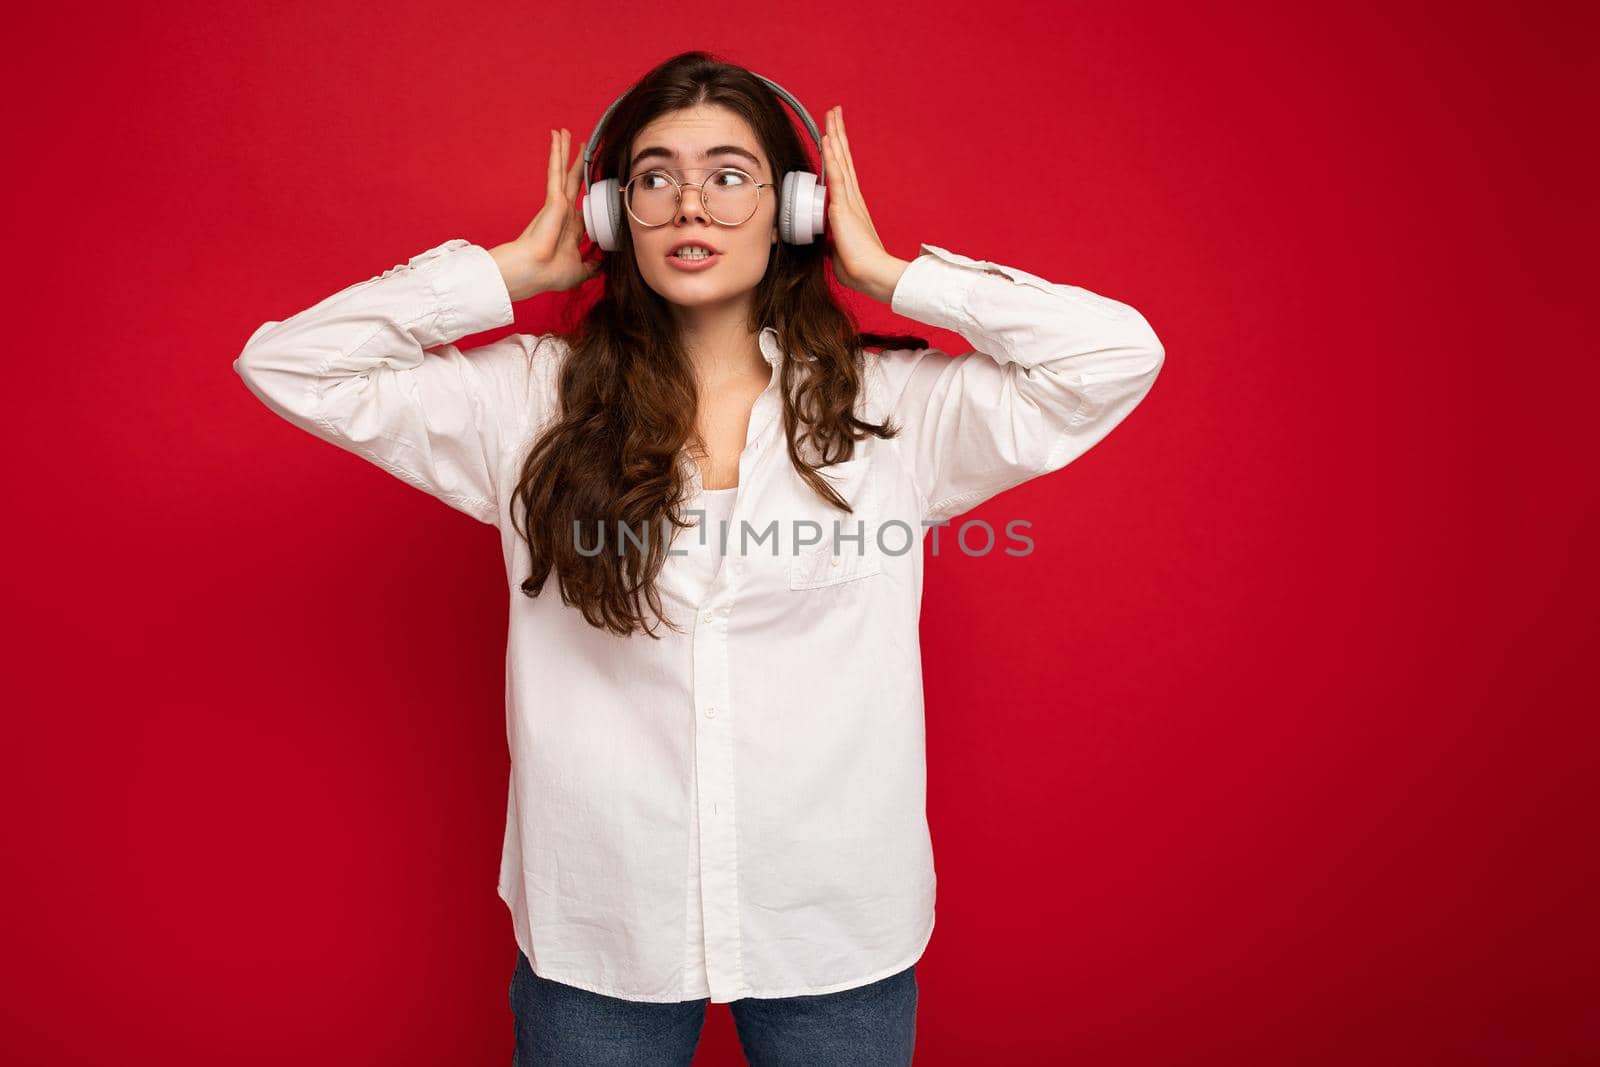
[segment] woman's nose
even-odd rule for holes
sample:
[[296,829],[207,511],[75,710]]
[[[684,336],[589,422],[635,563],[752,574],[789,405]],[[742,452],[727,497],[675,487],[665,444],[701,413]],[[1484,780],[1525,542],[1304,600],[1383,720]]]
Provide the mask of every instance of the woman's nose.
[[[689,218],[709,221],[709,217],[705,209],[700,187],[684,185],[680,190],[679,211],[680,218]],[[693,206],[691,210],[691,195],[693,199]]]

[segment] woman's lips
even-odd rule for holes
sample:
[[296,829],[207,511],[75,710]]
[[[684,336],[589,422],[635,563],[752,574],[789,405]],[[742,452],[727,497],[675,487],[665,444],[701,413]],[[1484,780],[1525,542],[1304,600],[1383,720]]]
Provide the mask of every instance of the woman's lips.
[[690,272],[706,269],[721,259],[721,253],[712,253],[704,257],[692,259],[686,259],[670,254],[666,257],[675,269]]

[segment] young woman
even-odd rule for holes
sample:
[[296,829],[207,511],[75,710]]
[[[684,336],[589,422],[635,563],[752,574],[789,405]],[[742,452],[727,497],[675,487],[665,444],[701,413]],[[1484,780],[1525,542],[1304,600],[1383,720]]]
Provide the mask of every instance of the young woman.
[[[545,205],[520,236],[489,249],[456,238],[254,333],[234,366],[252,392],[279,415],[500,530],[511,598],[506,693],[512,767],[499,891],[510,911],[519,954],[510,991],[519,1063],[689,1064],[708,1002],[730,1003],[748,1059],[758,1063],[910,1063],[917,997],[914,967],[933,933],[935,877],[926,818],[919,615],[926,531],[1007,489],[1063,467],[1105,437],[1152,388],[1164,349],[1135,309],[1082,288],[924,244],[909,263],[884,249],[868,211],[839,106],[827,112],[820,146],[824,197],[808,198],[809,157],[769,81],[695,51],[671,58],[635,84],[603,119],[597,171],[617,179],[626,213],[610,254],[585,258],[579,172],[567,131],[552,132]],[[599,275],[599,291],[571,332],[510,336],[463,352],[458,339],[513,322],[512,302],[579,286]],[[952,358],[914,338],[862,334],[829,288],[828,267],[838,282],[912,319],[960,333],[975,350]]]

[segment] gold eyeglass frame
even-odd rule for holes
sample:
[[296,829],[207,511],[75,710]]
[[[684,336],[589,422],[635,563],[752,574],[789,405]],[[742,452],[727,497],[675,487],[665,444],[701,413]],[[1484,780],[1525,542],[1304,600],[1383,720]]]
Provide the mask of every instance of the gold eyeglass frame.
[[[775,187],[775,183],[763,183],[755,180],[755,176],[739,167],[720,167],[715,169],[699,182],[685,182],[678,179],[665,169],[653,168],[634,176],[623,186],[622,197],[625,209],[630,217],[642,227],[655,228],[670,224],[672,218],[656,224],[645,223],[632,211],[630,191],[635,181],[654,174],[661,174],[673,182],[676,188],[676,197],[672,213],[675,218],[681,206],[683,190],[688,185],[699,189],[703,207],[711,218],[720,225],[731,227],[743,225],[759,211],[762,188]],[[713,177],[724,171],[733,171],[749,179],[757,189],[757,196],[754,208],[746,218],[736,223],[725,222],[715,217],[705,203],[704,185]]]

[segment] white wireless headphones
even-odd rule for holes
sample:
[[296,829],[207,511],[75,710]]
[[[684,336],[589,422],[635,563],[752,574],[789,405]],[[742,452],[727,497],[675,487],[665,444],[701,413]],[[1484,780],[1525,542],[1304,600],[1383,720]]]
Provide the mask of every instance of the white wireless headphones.
[[[604,251],[615,251],[618,246],[618,234],[626,224],[621,184],[617,178],[607,178],[590,187],[591,162],[607,121],[624,96],[619,96],[606,110],[589,138],[583,153],[584,198],[583,216],[587,235]],[[803,170],[784,173],[778,203],[779,238],[790,244],[809,244],[824,232],[826,193],[824,160],[820,176]],[[791,106],[809,131],[821,154],[820,132],[804,108],[789,92],[770,80],[756,73],[757,78]]]

